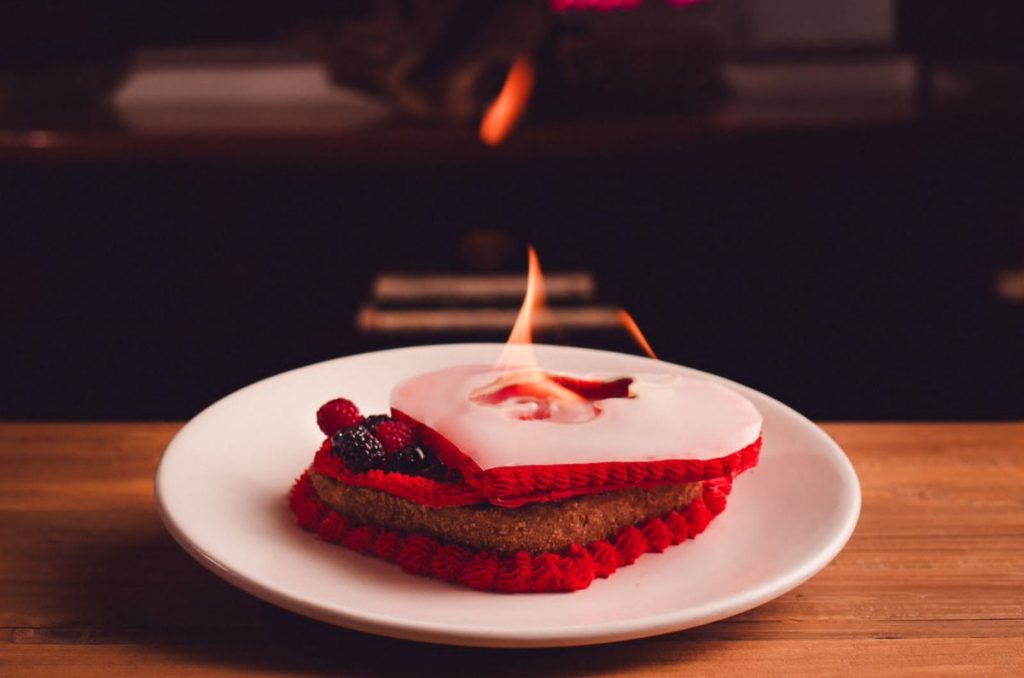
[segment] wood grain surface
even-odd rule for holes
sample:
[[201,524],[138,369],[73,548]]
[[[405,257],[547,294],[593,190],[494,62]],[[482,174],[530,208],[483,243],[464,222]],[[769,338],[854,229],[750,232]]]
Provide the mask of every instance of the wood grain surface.
[[0,676],[223,675],[301,675],[592,676],[925,674],[960,675],[1024,675],[1024,424],[832,424],[823,426],[849,453],[861,479],[865,499],[860,523],[848,546],[824,571],[791,593],[744,614],[708,626],[644,640],[593,647],[544,650],[494,650],[444,647],[379,638],[321,624],[262,603],[223,582],[189,558],[163,529],[154,509],[152,480],[161,452],[181,424],[9,424],[0,427]]

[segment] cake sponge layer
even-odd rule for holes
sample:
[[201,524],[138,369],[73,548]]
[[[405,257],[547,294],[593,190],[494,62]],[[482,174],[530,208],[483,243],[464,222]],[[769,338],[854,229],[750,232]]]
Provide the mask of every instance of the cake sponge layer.
[[701,496],[703,482],[653,487],[649,489],[634,488],[577,497],[558,502],[536,503],[512,509],[499,508],[486,503],[461,507],[432,508],[386,492],[344,484],[312,470],[309,476],[318,496],[333,509],[362,523],[427,534],[443,541],[459,543],[476,549],[509,552],[525,551],[539,553],[564,549],[574,544],[584,544],[612,537],[624,528],[673,511],[682,511]]

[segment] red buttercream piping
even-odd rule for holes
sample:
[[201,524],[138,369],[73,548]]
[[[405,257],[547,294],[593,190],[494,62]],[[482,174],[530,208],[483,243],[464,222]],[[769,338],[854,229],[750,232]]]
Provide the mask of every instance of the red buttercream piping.
[[307,472],[298,479],[289,495],[289,505],[299,525],[324,540],[398,564],[406,572],[439,579],[479,590],[508,593],[573,591],[588,587],[595,577],[607,578],[620,566],[629,565],[646,552],[657,552],[700,534],[715,516],[724,510],[732,482],[731,475],[705,482],[702,495],[684,510],[625,528],[611,540],[602,540],[586,545],[574,544],[562,551],[533,555],[524,551],[510,554],[475,550],[459,545],[445,545],[428,535],[403,533],[351,522],[325,504],[315,492]]
[[581,494],[609,491],[631,487],[686,483],[726,476],[733,476],[755,465],[759,456],[761,441],[760,436],[755,442],[739,451],[721,458],[706,460],[671,460],[648,462],[607,462],[571,465],[504,467],[484,471],[475,476],[466,476],[466,483],[475,487],[490,500],[510,500],[526,496],[534,501],[559,500]]
[[468,485],[476,489],[488,500],[498,505],[512,507],[532,502],[562,500],[578,495],[636,487],[651,487],[661,484],[677,484],[735,475],[757,464],[762,443],[762,437],[740,450],[725,456],[711,459],[668,460],[645,462],[603,462],[584,464],[563,464],[504,467],[482,470],[475,462],[439,433],[394,409],[392,415],[404,421],[419,434],[424,444],[434,450],[447,465],[458,470]]

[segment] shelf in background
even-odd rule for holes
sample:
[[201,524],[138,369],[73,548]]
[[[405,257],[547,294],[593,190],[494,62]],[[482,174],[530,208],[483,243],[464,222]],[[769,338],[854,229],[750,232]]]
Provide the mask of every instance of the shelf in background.
[[[114,94],[108,110],[36,123],[30,119],[0,125],[0,161],[73,159],[80,160],[283,158],[368,162],[430,158],[444,161],[515,157],[599,155],[606,152],[643,152],[708,138],[867,127],[904,127],[920,120],[914,109],[916,67],[912,57],[876,55],[859,58],[776,59],[765,61],[734,61],[723,68],[725,92],[721,102],[700,113],[653,112],[643,115],[593,115],[566,120],[529,118],[504,146],[492,150],[479,142],[474,125],[431,124],[399,119],[385,103],[354,90],[329,84],[326,68],[318,62],[289,60],[267,63],[163,63],[158,59],[141,59]],[[939,91],[955,97],[965,86],[953,77],[941,81]]]

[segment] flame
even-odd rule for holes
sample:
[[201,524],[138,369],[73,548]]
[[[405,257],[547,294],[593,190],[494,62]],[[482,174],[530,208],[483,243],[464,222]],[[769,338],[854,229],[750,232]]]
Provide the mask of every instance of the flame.
[[[543,275],[538,256],[532,244],[528,250],[528,268],[526,292],[511,332],[498,362],[499,366],[505,369],[523,368],[540,372],[532,347],[534,323],[546,312]],[[658,359],[650,344],[631,315],[625,309],[620,309],[617,314],[621,323],[647,355],[656,360]]]
[[489,145],[495,146],[501,143],[509,134],[515,126],[525,110],[533,89],[535,80],[535,69],[529,58],[522,56],[514,60],[499,94],[486,110],[480,128],[480,138]]
[[623,325],[646,354],[653,359],[658,360],[656,355],[634,319],[626,310],[620,309],[618,313],[619,318]]
[[[521,307],[506,344],[506,348],[499,362],[507,366],[513,359],[513,353],[523,353],[512,348],[515,345],[533,345],[533,330],[534,318],[544,311],[545,297],[542,272],[535,249],[530,245],[528,251],[528,269],[526,290]],[[531,357],[530,362],[535,364]]]
[[[474,391],[470,398],[477,403],[495,405],[509,403],[515,408],[514,416],[521,419],[548,419],[565,423],[580,423],[598,416],[602,410],[594,402],[611,397],[628,397],[630,379],[625,378],[609,381],[588,381],[562,375],[550,375],[538,364],[533,348],[533,323],[545,311],[543,277],[538,257],[534,248],[530,246],[528,252],[529,261],[526,292],[514,325],[497,364],[502,373],[493,382]],[[633,319],[625,310],[620,310],[618,315],[622,323],[648,355],[657,359],[649,344]]]
[[540,367],[533,350],[533,326],[536,318],[544,312],[545,297],[542,272],[536,251],[531,244],[528,251],[528,268],[526,292],[514,325],[497,364],[506,371],[503,377],[494,386],[501,388],[512,383],[520,384],[540,398],[569,403],[585,402],[585,398],[549,378]]

